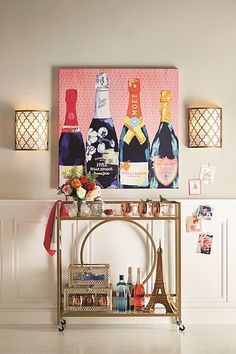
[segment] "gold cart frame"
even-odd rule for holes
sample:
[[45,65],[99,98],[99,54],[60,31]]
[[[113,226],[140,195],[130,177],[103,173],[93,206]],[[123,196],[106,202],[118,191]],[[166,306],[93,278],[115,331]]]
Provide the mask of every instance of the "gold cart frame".
[[[174,215],[156,216],[150,216],[146,217],[134,216],[129,217],[117,216],[108,217],[104,216],[98,217],[93,216],[89,217],[60,217],[60,205],[57,205],[57,211],[56,215],[57,223],[57,298],[57,325],[59,331],[63,331],[66,323],[65,317],[171,317],[175,318],[177,324],[182,332],[185,328],[181,319],[181,206],[180,202],[174,201],[166,201],[163,203],[173,205],[175,211]],[[131,313],[101,312],[64,311],[63,306],[62,272],[62,238],[61,223],[65,221],[78,221],[82,220],[87,221],[98,221],[98,223],[90,229],[84,237],[80,251],[80,259],[83,264],[83,250],[87,239],[96,228],[106,223],[114,221],[122,221],[131,223],[142,229],[151,242],[152,249],[155,254],[152,266],[150,271],[144,282],[145,283],[151,276],[155,268],[156,262],[156,249],[155,244],[150,234],[142,225],[138,224],[138,221],[145,220],[161,221],[162,220],[167,221],[174,220],[175,230],[175,294],[168,294],[174,300],[175,306],[175,311],[172,313]],[[104,204],[120,204],[126,202],[126,201],[105,201]],[[140,201],[128,201],[129,202],[137,203]]]

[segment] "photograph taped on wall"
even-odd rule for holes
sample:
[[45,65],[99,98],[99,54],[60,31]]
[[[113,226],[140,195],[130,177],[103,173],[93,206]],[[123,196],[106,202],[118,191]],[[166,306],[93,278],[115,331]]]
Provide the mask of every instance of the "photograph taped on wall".
[[199,234],[199,235],[197,247],[197,253],[199,253],[210,254],[211,252],[212,245],[213,235],[211,235],[207,233],[203,233]]
[[102,188],[110,189],[125,188],[171,188],[175,189],[179,187],[179,153],[178,130],[178,69],[174,68],[63,68],[59,70],[59,186],[65,182],[66,171],[76,165],[79,173],[87,173],[92,172],[96,174],[96,183]]
[[213,215],[213,208],[208,205],[200,205],[200,206],[197,213],[197,217],[200,218],[208,220],[212,220],[211,219]]
[[186,231],[189,232],[200,232],[202,231],[201,220],[195,216],[188,216],[186,222]]

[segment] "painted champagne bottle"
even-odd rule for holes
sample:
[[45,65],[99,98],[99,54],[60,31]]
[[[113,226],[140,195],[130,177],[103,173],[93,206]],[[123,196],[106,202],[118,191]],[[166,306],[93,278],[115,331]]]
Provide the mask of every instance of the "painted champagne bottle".
[[82,134],[79,128],[76,110],[77,94],[77,89],[67,89],[65,98],[66,104],[66,110],[65,121],[61,133],[59,141],[59,185],[61,186],[65,181],[65,177],[63,177],[67,172],[70,169],[75,166],[77,166],[78,172],[82,174],[84,170],[85,158],[85,149]]
[[94,116],[90,125],[87,137],[86,146],[86,169],[87,173],[91,172],[96,174],[96,183],[102,188],[118,188],[118,141],[110,111],[109,96],[109,84],[108,75],[105,73],[99,73],[96,78],[96,88],[95,107]]
[[161,113],[160,124],[152,145],[151,151],[150,166],[150,188],[178,188],[178,167],[179,145],[177,136],[175,134],[171,121],[171,112],[170,108],[171,94],[171,90],[161,90]]
[[119,156],[120,178],[120,188],[149,188],[149,169],[150,149],[150,145],[148,136],[141,110],[140,95],[140,80],[137,78],[132,78],[128,80],[129,100],[127,114],[124,123],[120,138]]

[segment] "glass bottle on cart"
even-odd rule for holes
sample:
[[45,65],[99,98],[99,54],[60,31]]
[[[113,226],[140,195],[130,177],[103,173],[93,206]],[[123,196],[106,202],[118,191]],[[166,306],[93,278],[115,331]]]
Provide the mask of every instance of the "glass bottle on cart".
[[109,94],[109,81],[107,73],[99,73],[96,77],[96,86],[95,109],[93,118],[88,131],[86,145],[86,169],[87,173],[91,172],[96,174],[96,183],[102,188],[118,188],[118,141],[113,121],[110,113]]
[[171,121],[171,113],[170,109],[171,95],[171,90],[162,90],[160,102],[161,102],[161,113],[160,124],[152,145],[151,151],[150,166],[150,188],[178,188],[178,164],[179,146],[178,139],[174,131]]
[[76,109],[77,95],[77,89],[67,89],[65,97],[66,105],[66,111],[64,124],[60,135],[59,144],[59,185],[62,186],[66,179],[64,176],[72,167],[76,166],[79,174],[83,174],[84,169],[85,157],[85,149],[82,134],[80,130],[78,125],[78,121]]
[[129,311],[133,312],[134,310],[134,285],[132,281],[132,267],[128,267],[128,272],[127,289],[127,311]]
[[116,286],[116,308],[118,312],[126,312],[127,306],[127,286],[124,280],[124,275],[120,275],[119,277],[119,281]]
[[119,155],[120,184],[120,188],[149,188],[149,171],[150,145],[148,135],[142,115],[140,97],[140,78],[131,78],[128,80],[129,100],[127,114],[124,123],[120,138]]
[[140,280],[140,268],[137,268],[137,279],[136,284],[134,288],[134,310],[137,311],[142,311],[144,308],[144,300],[145,292],[144,287]]

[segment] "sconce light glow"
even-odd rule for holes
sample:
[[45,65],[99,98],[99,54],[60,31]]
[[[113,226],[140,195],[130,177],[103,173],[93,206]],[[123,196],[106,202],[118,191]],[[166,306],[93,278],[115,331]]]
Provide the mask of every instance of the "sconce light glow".
[[207,108],[199,107],[195,107],[193,108],[189,108],[188,112],[189,114],[189,147],[191,148],[218,147],[222,147],[222,108],[213,108],[205,107]]
[[35,110],[15,110],[15,150],[48,150],[48,131],[49,111]]

